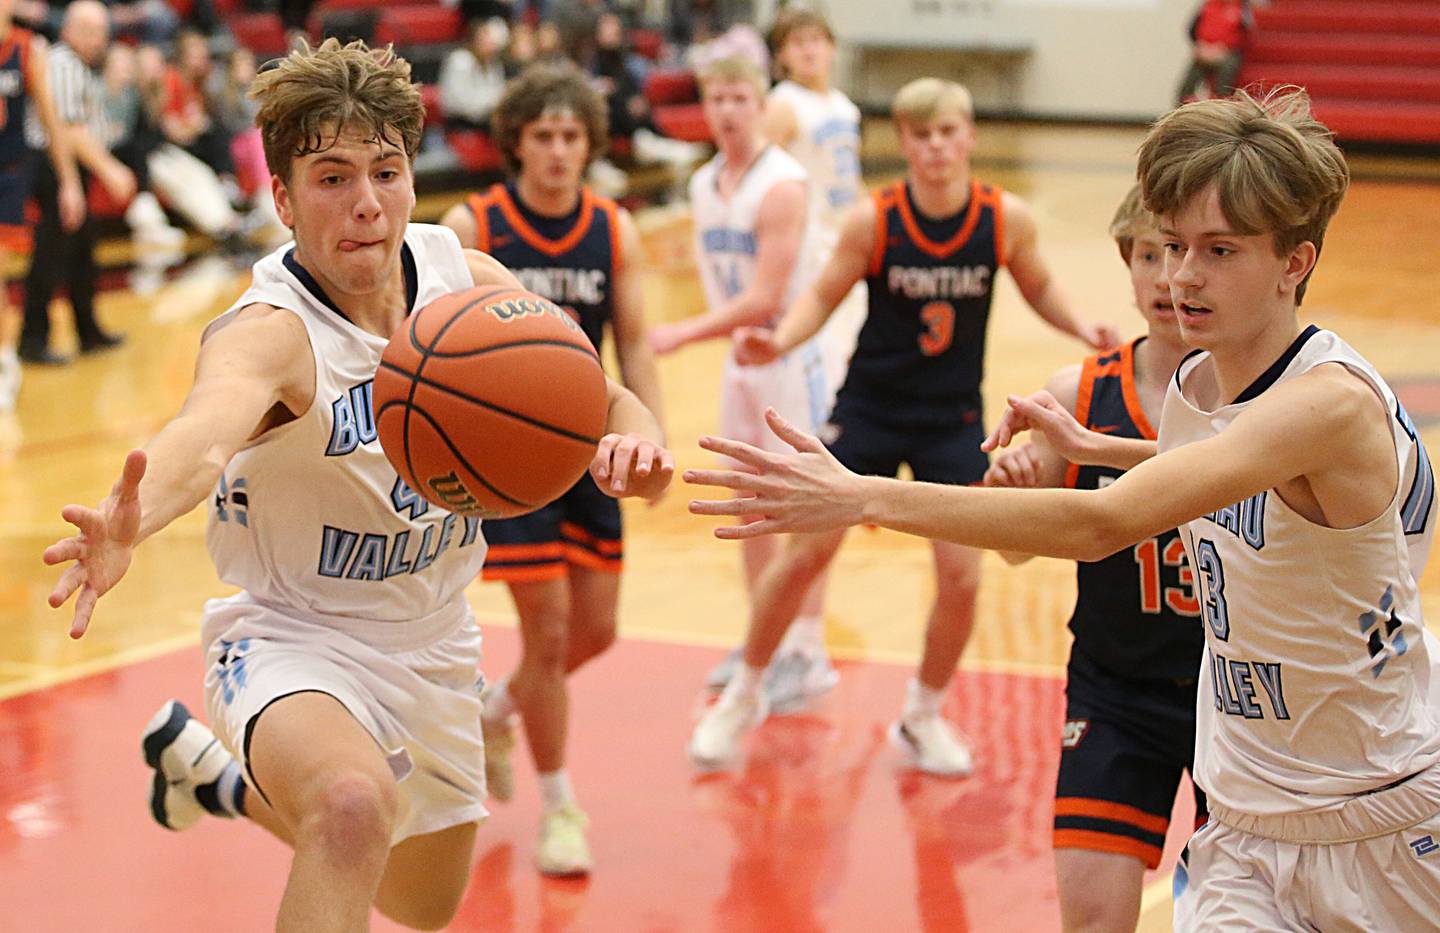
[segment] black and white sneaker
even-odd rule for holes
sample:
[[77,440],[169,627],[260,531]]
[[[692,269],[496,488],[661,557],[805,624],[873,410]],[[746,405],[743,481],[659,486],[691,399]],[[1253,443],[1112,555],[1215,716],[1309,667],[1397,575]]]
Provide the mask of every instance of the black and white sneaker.
[[142,747],[145,761],[155,772],[152,784],[150,808],[155,821],[169,830],[181,831],[190,827],[208,812],[225,815],[218,805],[206,806],[203,798],[214,796],[217,782],[234,760],[208,727],[193,717],[180,701],[172,700],[164,704],[150,721],[142,737]]

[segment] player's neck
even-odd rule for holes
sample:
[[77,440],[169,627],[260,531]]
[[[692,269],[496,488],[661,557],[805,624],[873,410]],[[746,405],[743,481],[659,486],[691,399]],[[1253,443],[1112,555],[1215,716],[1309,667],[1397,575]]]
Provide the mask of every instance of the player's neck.
[[1137,383],[1158,385],[1163,391],[1165,384],[1191,349],[1182,343],[1177,336],[1170,333],[1157,334],[1153,328],[1136,348],[1134,366]]
[[549,217],[565,217],[574,212],[581,198],[581,188],[572,186],[556,187],[541,185],[522,173],[516,184],[516,190],[523,205],[535,213]]
[[831,88],[830,74],[822,74],[803,76],[791,76],[790,80],[802,87],[818,94],[827,94]]
[[731,179],[743,176],[768,144],[762,136],[756,134],[747,138],[735,141],[722,150],[723,164],[722,173]]
[[295,249],[295,261],[310,274],[325,295],[344,315],[355,326],[369,333],[388,338],[408,315],[407,292],[403,265],[398,256],[386,281],[374,290],[361,293],[349,293],[338,283],[328,278],[318,264],[308,261],[298,242]]
[[971,192],[971,174],[968,166],[943,183],[929,184],[919,180],[912,172],[908,179],[909,187],[917,208],[925,217],[937,220],[953,216],[968,204]]
[[1272,323],[1259,333],[1240,341],[1219,343],[1210,349],[1220,404],[1230,404],[1280,358],[1300,333],[1302,328],[1293,310],[1288,314],[1276,314]]

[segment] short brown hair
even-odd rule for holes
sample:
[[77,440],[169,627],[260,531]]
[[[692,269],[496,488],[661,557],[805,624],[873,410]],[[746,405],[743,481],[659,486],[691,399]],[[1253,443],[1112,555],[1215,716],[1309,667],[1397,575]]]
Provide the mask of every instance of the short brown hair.
[[833,30],[826,18],[816,11],[803,8],[787,8],[778,14],[769,32],[768,43],[772,55],[777,54],[792,34],[803,28],[816,28],[822,31],[832,44],[836,42]]
[[1147,233],[1158,234],[1159,225],[1157,218],[1146,209],[1142,202],[1140,186],[1138,184],[1131,187],[1114,214],[1109,229],[1109,234],[1115,241],[1122,257],[1127,264],[1130,262],[1134,241]]
[[968,120],[973,121],[973,102],[969,91],[962,85],[956,82],[932,77],[926,77],[911,81],[898,90],[892,102],[892,118],[898,123],[917,125],[928,123],[941,113],[947,111],[958,112]]
[[390,48],[372,49],[359,39],[342,46],[336,38],[330,38],[314,49],[305,43],[254,78],[249,96],[260,104],[255,122],[261,131],[266,159],[271,172],[288,182],[293,159],[332,148],[347,126],[373,135],[373,139],[399,145],[413,163],[421,142],[425,112],[419,91],[410,81],[410,65]]
[[746,55],[735,54],[719,58],[706,62],[698,68],[696,73],[702,99],[705,95],[705,86],[712,82],[747,81],[755,87],[759,96],[763,100],[769,89],[769,79],[762,67]]
[[603,154],[609,142],[608,108],[605,100],[574,65],[541,63],[530,66],[508,84],[493,113],[492,122],[497,144],[510,170],[517,173],[522,167],[516,155],[523,128],[553,110],[570,110],[585,126],[589,143],[589,159],[594,160]]
[[[1349,184],[1348,166],[1329,129],[1312,116],[1308,94],[1301,88],[1290,86],[1275,89],[1259,98],[1240,90],[1231,98],[1200,101],[1176,109],[1155,124],[1141,145],[1137,172],[1145,207],[1157,215],[1172,215],[1211,185],[1215,185],[1226,221],[1241,235],[1273,233],[1275,254],[1283,257],[1304,241],[1322,247],[1327,226],[1339,207]],[[1297,306],[1304,297],[1309,275],[1296,289]]]

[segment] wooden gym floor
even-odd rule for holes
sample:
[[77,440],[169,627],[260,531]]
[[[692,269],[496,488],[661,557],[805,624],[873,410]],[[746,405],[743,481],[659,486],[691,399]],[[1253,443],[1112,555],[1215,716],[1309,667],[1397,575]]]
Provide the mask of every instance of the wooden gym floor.
[[[590,816],[598,867],[589,882],[542,881],[530,865],[539,804],[526,764],[516,801],[498,806],[480,834],[473,885],[453,930],[691,931],[1046,930],[1059,928],[1049,837],[1073,568],[1045,559],[1015,569],[987,558],[977,628],[946,709],[978,743],[979,771],[966,781],[941,781],[900,770],[881,737],[914,661],[930,592],[928,547],[891,532],[854,532],[831,579],[826,635],[843,669],[840,687],[811,714],[773,719],[754,736],[746,766],[731,774],[697,778],[682,753],[706,670],[741,633],[746,613],[735,547],[710,537],[710,524],[685,513],[686,490],[677,489],[657,507],[630,506],[621,644],[576,677],[571,773]],[[55,572],[41,565],[40,550],[65,531],[59,507],[103,497],[129,447],[140,445],[176,410],[188,387],[200,328],[244,287],[244,276],[205,260],[150,297],[117,290],[101,297],[101,320],[130,336],[123,349],[55,370],[29,369],[17,413],[0,417],[0,894],[5,930],[48,931],[257,930],[271,922],[289,854],[257,828],[210,820],[179,836],[151,824],[137,736],[154,708],[173,695],[200,709],[200,603],[223,592],[204,553],[202,510],[146,543],[125,582],[101,603],[91,634],[78,643],[65,637],[68,614],[44,606]],[[1440,191],[1433,162],[1356,160],[1357,180],[1330,234],[1303,316],[1346,336],[1394,382],[1433,448],[1440,444],[1440,317],[1434,310]],[[982,126],[976,174],[1021,193],[1036,208],[1045,254],[1082,313],[1140,330],[1124,269],[1104,229],[1130,181],[1138,130]],[[992,417],[1006,393],[1030,391],[1083,349],[1047,330],[1007,284],[997,289],[985,385]],[[691,347],[660,364],[674,449],[682,468],[707,462],[694,439],[714,427],[722,344]],[[645,212],[648,317],[675,320],[700,309],[686,213],[679,208]],[[469,593],[487,631],[487,673],[504,672],[518,654],[510,604],[502,587],[474,585]],[[1169,930],[1168,868],[1147,878],[1141,930]],[[894,143],[883,123],[867,129],[868,155],[893,158]],[[1440,619],[1440,587],[1432,570],[1424,589],[1430,619]],[[1189,818],[1174,821],[1165,865],[1171,864]]]

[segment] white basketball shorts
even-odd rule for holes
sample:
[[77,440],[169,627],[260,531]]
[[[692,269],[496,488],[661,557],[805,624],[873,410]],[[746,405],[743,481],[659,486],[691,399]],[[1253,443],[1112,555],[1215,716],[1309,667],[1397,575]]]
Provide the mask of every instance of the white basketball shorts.
[[794,451],[771,431],[764,418],[766,407],[773,407],[787,420],[802,430],[813,433],[827,420],[832,397],[818,340],[812,339],[785,356],[769,364],[758,366],[740,366],[731,355],[727,358],[722,375],[719,433],[725,437],[741,441],[771,452],[788,453]]
[[487,813],[480,720],[481,706],[476,685],[481,649],[481,634],[467,605],[460,614],[449,609],[423,621],[396,623],[322,617],[261,603],[243,594],[206,603],[202,634],[206,647],[205,705],[212,730],[239,762],[253,785],[247,754],[252,725],[271,703],[298,692],[320,692],[337,699],[381,747],[399,784],[401,803],[392,842],[484,819]]
[[[1225,930],[1310,931],[1415,931],[1440,929],[1440,823],[1439,768],[1431,768],[1398,786],[1359,797],[1338,809],[1311,816],[1285,816],[1279,833],[1271,821],[1264,836],[1214,818],[1193,835],[1175,872],[1174,930],[1178,933]],[[1335,828],[1358,838],[1342,841],[1293,841],[1329,835]],[[1430,815],[1415,821],[1416,815],[1428,810]]]

